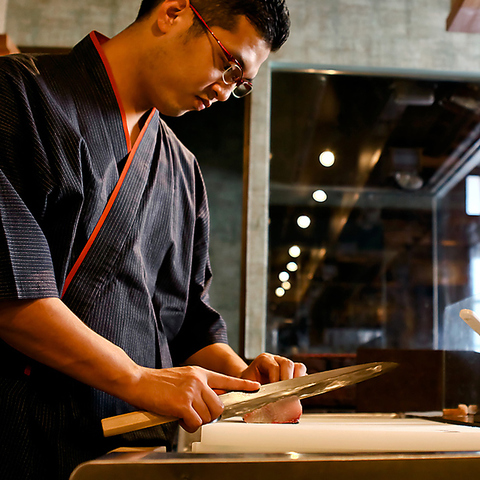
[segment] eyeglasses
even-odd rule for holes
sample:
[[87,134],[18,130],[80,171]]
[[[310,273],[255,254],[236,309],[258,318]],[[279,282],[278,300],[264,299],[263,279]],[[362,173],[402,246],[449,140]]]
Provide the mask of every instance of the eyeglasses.
[[227,85],[236,85],[232,93],[237,98],[241,98],[247,95],[252,91],[253,87],[252,83],[249,81],[242,78],[244,74],[243,69],[237,59],[230,54],[213,32],[192,4],[190,4],[191,9],[215,40],[222,50],[226,57],[230,65],[227,69],[223,71],[222,76],[223,82]]

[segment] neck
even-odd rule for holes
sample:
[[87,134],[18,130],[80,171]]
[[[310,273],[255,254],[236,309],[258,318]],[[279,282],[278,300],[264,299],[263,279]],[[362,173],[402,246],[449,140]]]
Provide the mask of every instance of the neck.
[[140,121],[142,117],[151,107],[142,106],[140,99],[142,90],[139,85],[138,75],[134,75],[141,67],[139,63],[141,44],[138,39],[133,39],[134,27],[132,26],[111,39],[103,45],[104,52],[110,65],[124,110],[128,129],[132,144],[134,143],[141,129]]

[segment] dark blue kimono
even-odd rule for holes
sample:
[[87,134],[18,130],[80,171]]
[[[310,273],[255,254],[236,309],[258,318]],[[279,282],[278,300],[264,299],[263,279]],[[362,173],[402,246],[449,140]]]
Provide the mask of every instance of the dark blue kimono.
[[[35,57],[22,55],[0,58],[0,299],[28,299],[61,296],[70,309],[91,328],[122,348],[138,364],[158,369],[178,365],[192,354],[211,343],[227,341],[224,321],[208,304],[208,288],[211,277],[208,253],[209,217],[204,183],[196,160],[154,111],[146,115],[141,135],[133,147],[128,144],[122,112],[97,36],[92,34],[75,47],[69,55]],[[65,478],[76,463],[99,455],[132,438],[150,436],[155,444],[169,443],[168,427],[116,439],[103,439],[99,419],[132,410],[131,406],[100,391],[92,389],[32,361],[0,341],[0,478]],[[20,458],[26,471],[18,471]]]

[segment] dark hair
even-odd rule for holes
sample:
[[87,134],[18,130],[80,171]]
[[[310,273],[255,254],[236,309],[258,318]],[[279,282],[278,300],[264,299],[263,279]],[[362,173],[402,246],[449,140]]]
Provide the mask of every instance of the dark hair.
[[[245,16],[269,45],[273,53],[284,44],[288,37],[290,29],[289,11],[284,0],[194,0],[193,5],[197,9],[209,26],[218,26],[231,31],[235,29],[239,16]],[[141,19],[147,15],[164,0],[142,0],[137,20]],[[203,31],[203,25],[195,18],[193,28]]]

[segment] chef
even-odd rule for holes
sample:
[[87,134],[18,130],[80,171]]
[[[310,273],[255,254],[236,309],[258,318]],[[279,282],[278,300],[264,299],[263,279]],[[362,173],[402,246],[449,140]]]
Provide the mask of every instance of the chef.
[[139,408],[178,417],[185,430],[192,431],[218,417],[224,408],[215,390],[255,390],[262,383],[304,375],[305,367],[278,356],[263,353],[248,366],[228,345],[224,319],[209,305],[208,293],[211,277],[208,253],[209,216],[204,183],[195,157],[180,143],[158,114],[177,116],[191,110],[203,110],[215,102],[248,94],[260,65],[286,41],[289,28],[288,12],[283,0],[195,0],[143,0],[137,21],[111,39],[93,31],[67,55],[47,56],[14,55],[0,59],[0,478],[5,479],[66,479],[77,464],[96,457],[120,445],[172,445],[174,426],[170,424],[107,439],[102,434],[100,419]]

